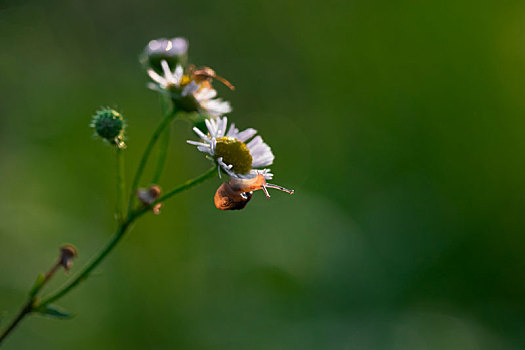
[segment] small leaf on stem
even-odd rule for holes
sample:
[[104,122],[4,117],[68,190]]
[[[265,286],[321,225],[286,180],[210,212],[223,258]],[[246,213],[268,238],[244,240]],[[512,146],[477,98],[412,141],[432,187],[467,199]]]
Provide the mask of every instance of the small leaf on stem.
[[73,317],[73,315],[66,311],[56,306],[52,305],[44,305],[39,307],[34,311],[36,312],[46,316],[49,316],[54,318],[63,319],[68,319]]

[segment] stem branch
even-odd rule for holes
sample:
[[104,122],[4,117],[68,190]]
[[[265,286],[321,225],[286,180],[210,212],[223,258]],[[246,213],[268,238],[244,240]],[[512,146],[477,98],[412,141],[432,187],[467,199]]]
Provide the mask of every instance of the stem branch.
[[0,344],[19,324],[25,317],[36,310],[60,299],[71,291],[83,281],[88,278],[90,274],[106,257],[122,239],[132,223],[151,209],[154,205],[162,202],[181,192],[191,188],[211,177],[217,171],[217,166],[215,166],[203,174],[193,179],[191,179],[162,196],[150,205],[141,207],[135,210],[131,210],[138,185],[151,151],[161,134],[170,123],[176,114],[173,108],[166,116],[162,122],[155,131],[150,140],[143,155],[132,184],[128,206],[127,215],[124,214],[124,192],[125,188],[123,170],[122,150],[117,149],[117,214],[119,217],[119,223],[116,232],[106,244],[77,275],[56,291],[46,298],[39,302],[35,299],[37,294],[54,273],[58,265],[53,267],[46,275],[43,283],[33,292],[16,317],[4,331],[0,334]]
[[127,220],[120,224],[116,232],[110,240],[104,247],[83,269],[76,277],[61,288],[56,292],[39,303],[38,307],[47,305],[59,299],[68,293],[81,282],[86,279],[94,268],[99,265],[102,261],[113,249],[126,233],[128,228],[134,221],[147,212],[150,208],[156,204],[164,201],[176,194],[189,189],[201,183],[212,176],[216,170],[216,166],[203,174],[193,179],[187,181],[166,194],[150,205],[129,213]]

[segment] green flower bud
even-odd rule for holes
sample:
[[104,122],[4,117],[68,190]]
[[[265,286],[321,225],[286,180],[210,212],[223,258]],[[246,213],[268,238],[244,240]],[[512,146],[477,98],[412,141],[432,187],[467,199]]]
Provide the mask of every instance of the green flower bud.
[[148,68],[151,68],[161,75],[162,73],[161,61],[166,60],[170,67],[174,67],[178,64],[185,66],[187,61],[188,42],[185,38],[177,37],[176,38],[168,39],[162,38],[150,41],[144,50],[140,58],[141,63]]
[[109,108],[104,108],[104,109],[97,111],[93,118],[92,123],[89,125],[94,128],[97,134],[98,135],[112,144],[120,147],[124,147],[124,132],[125,122],[121,114],[114,110]]

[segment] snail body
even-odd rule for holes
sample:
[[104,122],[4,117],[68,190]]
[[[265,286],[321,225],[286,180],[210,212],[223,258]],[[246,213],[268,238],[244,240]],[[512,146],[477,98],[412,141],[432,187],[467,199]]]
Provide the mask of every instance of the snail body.
[[223,183],[217,190],[214,197],[214,202],[216,207],[221,210],[240,210],[244,208],[251,199],[254,191],[261,189],[265,192],[267,199],[271,198],[266,188],[275,188],[288,193],[293,194],[294,190],[288,190],[280,186],[266,183],[264,176],[258,173],[255,177],[248,179],[231,178],[229,182]]

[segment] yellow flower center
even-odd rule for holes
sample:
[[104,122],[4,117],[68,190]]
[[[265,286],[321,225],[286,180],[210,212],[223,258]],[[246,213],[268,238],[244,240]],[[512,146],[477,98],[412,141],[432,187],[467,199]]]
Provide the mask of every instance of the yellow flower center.
[[222,157],[224,162],[229,165],[233,165],[232,170],[237,173],[243,174],[247,174],[252,169],[251,165],[253,160],[249,150],[246,144],[234,138],[230,137],[221,137],[216,140],[216,146],[215,153],[216,157]]
[[192,79],[187,75],[183,75],[183,77],[181,79],[180,85],[183,86],[184,86],[188,85],[191,81]]

